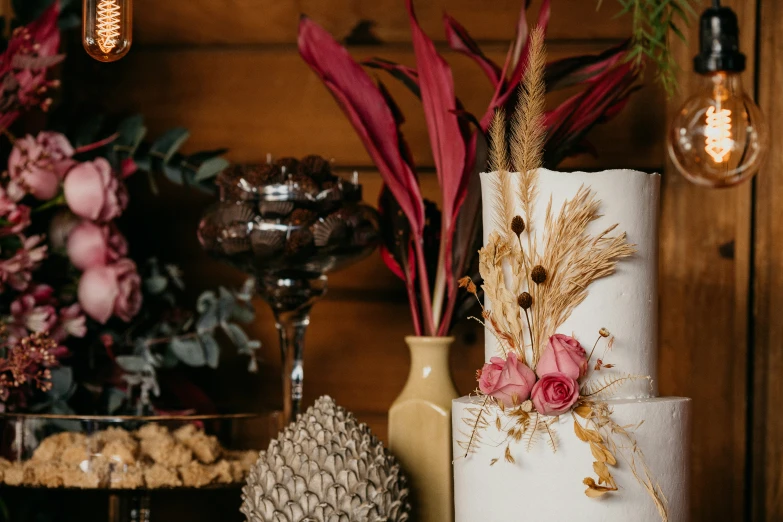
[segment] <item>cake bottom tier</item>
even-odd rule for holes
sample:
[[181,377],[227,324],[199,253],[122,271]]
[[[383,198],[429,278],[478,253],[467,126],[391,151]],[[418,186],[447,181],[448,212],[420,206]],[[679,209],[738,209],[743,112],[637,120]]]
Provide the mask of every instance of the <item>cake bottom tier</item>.
[[[554,454],[545,437],[540,437],[528,452],[524,442],[510,442],[509,447],[514,463],[505,461],[506,435],[495,427],[496,411],[492,410],[485,417],[489,424],[481,433],[481,442],[466,458],[463,444],[470,437],[471,429],[464,420],[471,418],[468,409],[480,408],[475,398],[463,397],[452,402],[453,423],[455,522],[506,522],[520,520],[543,522],[560,522],[574,520],[582,522],[660,522],[662,518],[647,490],[636,479],[628,462],[617,456],[617,465],[609,468],[619,489],[597,498],[586,497],[583,480],[587,477],[597,478],[593,470],[594,459],[589,444],[576,437],[571,415],[562,416],[553,424],[556,449]],[[652,398],[634,400],[611,400],[606,402],[612,411],[611,419],[621,426],[630,427],[653,478],[663,492],[669,522],[689,522],[689,474],[690,398]],[[615,438],[618,444],[628,446],[621,438]]]

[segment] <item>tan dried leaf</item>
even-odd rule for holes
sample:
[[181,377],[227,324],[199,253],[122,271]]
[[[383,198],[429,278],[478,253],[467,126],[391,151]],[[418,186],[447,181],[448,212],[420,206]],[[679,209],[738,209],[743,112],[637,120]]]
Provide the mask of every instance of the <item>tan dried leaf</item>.
[[588,437],[586,433],[585,434],[586,430],[580,425],[580,423],[575,420],[574,423],[574,430],[577,437],[584,442],[588,442]]
[[513,464],[515,463],[515,460],[511,453],[510,448],[509,446],[506,446],[504,458],[505,458],[506,462]]
[[584,402],[577,406],[574,410],[576,414],[588,420],[592,415],[592,406],[589,402]]
[[601,486],[595,483],[594,479],[588,477],[583,480],[583,484],[587,486],[585,493],[588,497],[593,498],[598,498],[610,492],[618,490],[617,488],[613,488],[605,486]]
[[602,444],[593,442],[590,442],[591,451],[593,458],[600,462],[606,462],[607,458]]
[[595,472],[599,479],[599,484],[606,484],[607,486],[616,488],[616,484],[610,471],[606,464],[602,462],[594,462],[593,465],[594,472]]

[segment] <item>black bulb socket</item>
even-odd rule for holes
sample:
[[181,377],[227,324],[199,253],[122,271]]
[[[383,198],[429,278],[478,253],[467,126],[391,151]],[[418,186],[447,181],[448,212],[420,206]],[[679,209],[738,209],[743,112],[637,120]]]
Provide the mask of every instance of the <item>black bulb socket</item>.
[[694,72],[705,75],[721,72],[734,72],[738,73],[744,71],[746,67],[746,56],[739,51],[739,26],[737,17],[733,10],[727,7],[713,7],[705,10],[700,19],[700,52],[694,59]]

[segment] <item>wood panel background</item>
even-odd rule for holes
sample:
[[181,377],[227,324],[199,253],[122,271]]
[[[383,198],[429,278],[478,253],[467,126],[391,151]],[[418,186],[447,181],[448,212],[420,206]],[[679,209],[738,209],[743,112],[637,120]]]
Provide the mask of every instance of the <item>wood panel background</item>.
[[[783,185],[776,173],[783,165],[783,153],[776,149],[758,180],[732,190],[710,191],[690,185],[667,164],[664,140],[667,119],[684,99],[682,93],[670,100],[649,80],[621,116],[591,134],[599,156],[571,158],[562,169],[636,168],[663,174],[660,274],[660,393],[694,398],[692,489],[692,521],[783,520],[783,422],[773,409],[783,400],[780,304],[783,300],[783,222],[775,209],[783,206]],[[356,57],[380,56],[413,65],[407,20],[401,0],[135,0],[135,48],[125,60],[111,65],[83,64],[83,95],[116,113],[143,112],[153,135],[180,124],[192,130],[189,150],[230,147],[229,159],[242,162],[264,161],[268,153],[276,157],[317,153],[333,159],[339,169],[360,171],[367,201],[374,204],[381,181],[354,132],[324,87],[300,59],[295,46],[299,13],[306,13],[347,43]],[[314,308],[305,357],[305,402],[327,392],[369,424],[383,439],[386,435],[386,411],[406,380],[409,359],[402,337],[412,332],[403,287],[375,256],[331,278],[329,295]],[[163,197],[135,199],[133,231],[149,250],[166,251],[182,265],[192,288],[240,283],[242,275],[202,255],[193,231],[209,199],[168,188]],[[418,0],[416,4],[423,27],[438,41],[454,70],[458,94],[468,108],[482,113],[491,93],[488,83],[472,62],[445,49],[440,16],[444,9],[461,21],[493,58],[503,55],[512,36],[521,0]],[[742,24],[742,45],[750,60],[745,84],[752,94],[758,81],[759,98],[771,121],[781,107],[779,91],[783,69],[775,60],[783,48],[778,29],[783,22],[783,7],[775,0],[731,0]],[[627,38],[631,20],[613,17],[617,2],[605,1],[600,13],[590,0],[553,0],[548,46],[553,58],[598,51]],[[228,355],[212,381],[210,392],[220,401],[251,411],[280,404],[279,357],[271,312],[259,301],[259,319],[251,332],[264,342],[265,365],[259,376],[244,373],[245,361]],[[391,80],[386,81],[408,119],[404,129],[419,167],[425,196],[438,200],[438,189],[419,103]],[[474,388],[474,371],[483,361],[483,338],[478,330],[467,323],[457,328],[452,367],[458,389],[464,393]],[[696,24],[691,26],[690,45],[676,44],[676,57],[685,70],[679,75],[683,94],[696,85],[689,65],[696,48]],[[776,123],[771,137],[780,139],[783,127]],[[534,1],[529,13],[536,13],[541,1]]]

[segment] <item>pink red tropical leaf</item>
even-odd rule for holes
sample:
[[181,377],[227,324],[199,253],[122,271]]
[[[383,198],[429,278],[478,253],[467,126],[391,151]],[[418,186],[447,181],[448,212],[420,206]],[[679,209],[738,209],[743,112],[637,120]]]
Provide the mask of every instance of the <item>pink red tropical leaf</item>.
[[391,61],[376,57],[362,62],[364,66],[375,69],[383,70],[387,72],[393,77],[399,80],[415,95],[421,99],[421,91],[419,85],[419,79],[417,71],[413,68],[396,63]]
[[347,50],[335,41],[329,33],[308,18],[303,16],[300,21],[298,44],[301,56],[325,84],[348,117],[384,180],[410,222],[414,238],[420,238],[424,224],[422,200],[415,174],[400,152],[401,148],[399,131],[396,120],[382,93],[362,67],[352,59]]
[[474,60],[485,73],[490,80],[494,88],[502,79],[501,75],[502,71],[499,66],[486,56],[464,27],[452,17],[448,14],[444,14],[444,22],[446,37],[448,43],[451,49],[464,54]]
[[548,63],[546,69],[546,75],[547,91],[549,92],[592,81],[598,78],[600,74],[616,65],[626,58],[627,54],[629,41],[626,41],[616,46],[612,47],[597,55],[584,55],[567,58]]

